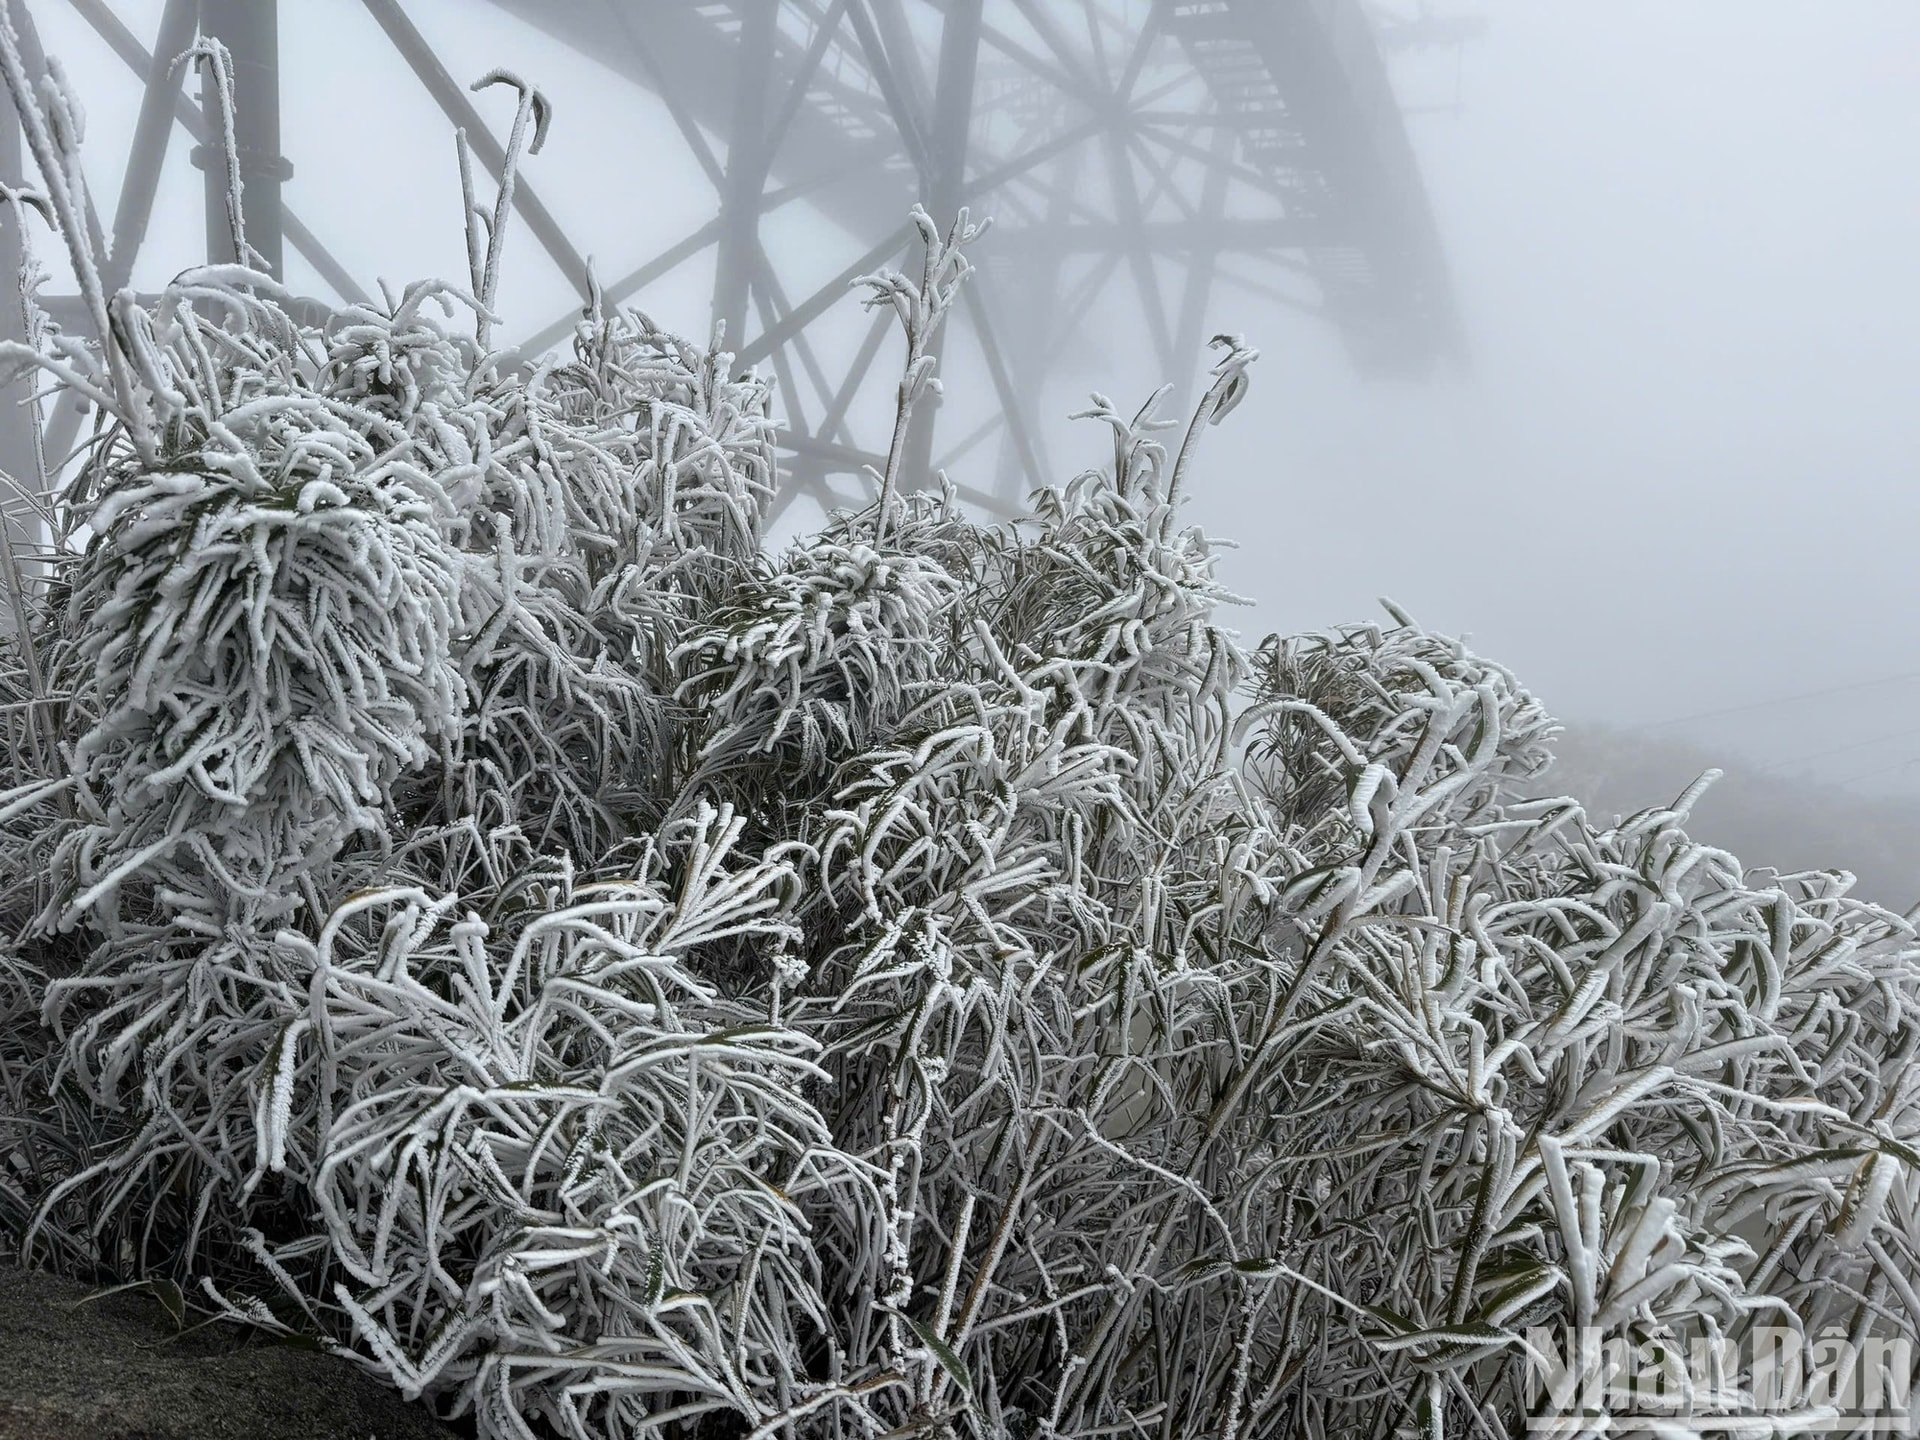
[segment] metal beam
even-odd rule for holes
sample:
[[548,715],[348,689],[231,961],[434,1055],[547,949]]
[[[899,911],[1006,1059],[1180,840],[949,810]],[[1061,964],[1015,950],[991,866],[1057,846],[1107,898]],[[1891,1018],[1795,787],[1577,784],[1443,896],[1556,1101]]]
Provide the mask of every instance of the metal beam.
[[[762,250],[758,255],[759,270],[755,280],[769,302],[765,309],[769,324],[778,324],[790,314],[792,305],[773,265]],[[810,382],[821,405],[830,404],[835,391],[817,357],[812,343],[804,330],[795,336],[791,346]]]
[[[924,194],[927,207],[940,227],[953,224],[966,198],[966,168],[969,155],[978,58],[981,41],[983,0],[949,0],[942,27]],[[934,434],[942,404],[941,394],[929,390],[920,400],[902,460],[901,488],[912,490],[930,480]],[[926,351],[937,360],[945,347],[945,329],[932,336]],[[996,384],[1006,378],[995,366]]]
[[771,128],[771,143],[777,148],[780,138],[786,134],[804,105],[827,50],[835,38],[837,29],[848,5],[848,0],[832,0],[826,11],[817,18],[815,33],[807,51],[788,83],[787,94],[780,114]]
[[820,427],[821,433],[829,437],[838,432],[845,433],[845,416],[860,385],[870,373],[879,349],[895,320],[890,309],[882,309],[872,315],[867,332],[837,392],[833,395]]
[[[1021,263],[1000,277],[1000,310],[1008,318],[1005,330],[1011,345],[1012,388],[1025,399],[1028,415],[1037,413],[1045,383],[1047,353],[1060,310],[1062,282],[1067,253],[1059,248],[1038,247],[1019,255]],[[1033,427],[1035,459],[1029,459],[1009,428],[996,465],[996,486],[1005,494],[1010,512],[1020,497],[1014,482],[1024,474],[1030,489],[1040,484],[1051,469],[1038,424]],[[1068,149],[1050,166],[1043,223],[1050,228],[1065,224],[1077,189],[1084,153]]]
[[[887,60],[863,0],[849,0],[836,41],[837,53],[813,75],[809,100],[778,128],[780,143],[772,158],[772,177],[783,183],[813,184],[824,171],[835,179],[812,198],[834,221],[857,237],[878,237],[899,226],[916,194],[912,174],[899,161],[920,165],[919,132],[925,118],[906,108],[908,132],[897,133],[897,117],[869,87],[865,46],[846,37],[866,27],[883,67]],[[735,42],[723,22],[727,9],[683,0],[567,0],[490,0],[492,9],[512,16],[655,93],[671,56],[671,93],[677,126],[715,137],[728,134],[737,82]],[[783,35],[773,63],[778,82],[788,85],[805,62]]]
[[[63,467],[74,438],[90,409],[89,404],[69,395],[64,401],[51,404],[45,429],[39,436],[37,458],[41,463],[36,469],[55,473]],[[22,60],[27,77],[32,81],[48,73],[47,61],[31,12],[22,8],[11,12],[10,20],[17,25]],[[106,255],[106,245],[90,192],[83,189],[79,198],[90,250],[97,257]],[[97,324],[97,311],[82,305],[81,333],[91,332]],[[29,413],[29,422],[37,419]]]
[[[1207,169],[1202,186],[1200,223],[1214,239],[1195,248],[1189,257],[1175,343],[1177,352],[1192,367],[1200,352],[1202,332],[1225,230],[1224,212],[1228,183],[1225,162],[1230,159],[1235,142],[1232,132],[1222,127],[1214,132],[1213,146],[1217,163]],[[1182,400],[1192,398],[1183,393]]]
[[1072,96],[1096,111],[1105,108],[1107,97],[1100,87],[1074,65],[1062,68],[1015,40],[1003,30],[990,24],[983,24],[981,33],[985,47],[1004,54],[1037,77],[1051,83],[1064,94]]
[[1147,221],[1129,235],[1116,225],[1089,225],[1082,223],[1027,225],[994,229],[981,244],[1005,255],[1131,255],[1137,248],[1161,255],[1184,255],[1206,249],[1266,255],[1277,250],[1297,250],[1303,246],[1335,246],[1349,241],[1353,231],[1330,219],[1219,219],[1210,222],[1204,213],[1186,221]]
[[680,86],[669,78],[669,70],[655,58],[651,35],[644,35],[631,16],[631,7],[620,0],[602,0],[602,8],[626,39],[628,50],[650,79],[650,87],[666,107],[683,140],[718,191],[724,189],[723,171],[703,133],[693,120],[679,92]]
[[[201,33],[224,44],[231,56],[235,145],[242,186],[242,212],[247,243],[259,256],[264,268],[277,278],[284,275],[282,186],[292,171],[281,150],[278,0],[200,0]],[[219,143],[218,98],[212,74],[202,71],[201,106],[210,143],[197,147],[192,158],[205,173],[207,256],[214,263],[246,260],[234,254],[229,220],[225,159],[213,149]]]
[[[777,381],[776,395],[787,396],[784,430],[797,435],[810,434],[793,365],[793,355],[806,344],[803,332],[790,345],[777,348],[770,357]],[[769,283],[770,267],[763,256],[756,255],[757,262],[750,289],[753,305],[759,314],[763,328],[769,328],[780,323],[783,313],[773,288]]]
[[195,0],[167,0],[152,55],[148,61],[141,105],[115,211],[106,278],[107,289],[114,291],[130,283],[132,268],[149,223],[172,128],[178,78],[171,61],[192,43],[197,8]]
[[974,322],[975,335],[980,344],[999,405],[1021,465],[1030,486],[1036,488],[1044,483],[1046,468],[1041,459],[1029,422],[1027,400],[1014,385],[981,293],[977,286],[966,290],[963,297]]
[[900,250],[913,235],[912,228],[904,223],[795,308],[781,325],[763,333],[737,353],[736,363],[745,366],[764,358],[816,320],[831,306],[844,300],[849,286],[860,276],[883,264]]
[[[1401,113],[1369,22],[1357,5],[1307,0],[1169,0],[1169,24],[1214,86],[1223,109],[1267,111],[1268,143],[1251,147],[1254,163],[1294,176],[1303,196],[1319,213],[1336,215],[1349,227],[1346,245],[1313,254],[1329,316],[1343,329],[1355,364],[1375,373],[1419,373],[1465,351],[1439,238]],[[1270,100],[1235,79],[1241,70],[1272,90]]]
[[[68,331],[85,330],[90,323],[83,298],[70,294],[41,296],[41,307],[49,319]],[[290,317],[301,325],[323,326],[333,314],[333,308],[324,302],[307,297],[290,296],[280,302]],[[157,305],[162,297],[158,292],[134,292],[136,304],[150,308]],[[85,409],[83,403],[76,408]]]
[[883,63],[892,74],[905,111],[918,119],[924,159],[930,160],[937,141],[931,130],[935,103],[934,90],[926,77],[919,48],[905,14],[909,0],[859,0],[878,27],[883,44]]
[[1116,129],[1108,132],[1105,139],[1109,163],[1109,177],[1119,209],[1118,239],[1132,266],[1136,286],[1163,374],[1175,366],[1170,326],[1151,249],[1145,233],[1145,217],[1124,133]]
[[[859,473],[863,467],[870,466],[877,469],[885,465],[885,456],[824,440],[814,436],[782,436],[781,447],[805,458],[826,460],[830,467],[821,473]],[[977,487],[957,484],[954,488],[960,497],[990,510],[1000,511],[1005,503],[1002,498]]]
[[[149,76],[155,63],[172,60],[161,51],[150,54],[102,0],[68,0],[130,69],[142,77]],[[282,219],[286,238],[345,299],[366,304],[369,297],[291,209],[283,206]],[[174,119],[197,141],[205,142],[209,132],[204,129],[199,108],[176,90],[168,91]]]
[[[721,220],[716,217],[668,249],[633,271],[602,287],[602,303],[613,307],[670,271],[716,240],[721,230]],[[542,353],[572,334],[582,312],[577,307],[541,330],[517,347],[524,353],[535,355]]]
[[[948,471],[996,431],[1005,430],[1007,417],[998,410],[990,413],[943,453],[937,456],[934,463],[936,471]],[[1003,491],[1010,491],[1012,486],[1003,484],[999,488]],[[1007,503],[1011,504],[1013,497],[1007,496]]]
[[[1213,256],[1240,255],[1296,264],[1315,278],[1323,298],[1285,297],[1342,329],[1362,367],[1437,350],[1428,321],[1440,254],[1431,226],[1391,220],[1425,205],[1416,168],[1392,158],[1406,137],[1359,0],[1167,0],[1122,11],[1102,0],[1008,0],[1024,21],[1005,31],[982,15],[979,0],[783,0],[804,23],[773,36],[763,97],[741,97],[744,24],[762,0],[610,0],[557,6],[546,0],[491,1],[657,90],[672,79],[674,120],[697,153],[748,103],[776,113],[763,185],[849,157],[859,164],[809,197],[855,236],[891,235],[914,189],[944,226],[961,202],[1002,220],[978,258],[1014,257],[1022,275],[1061,257],[1123,258],[1163,363],[1184,374],[1206,314]],[[975,103],[951,78],[960,63],[994,63],[1018,84],[1038,87],[1085,122],[1048,120],[1037,141],[1018,140],[999,123],[955,166],[947,146],[954,106]],[[770,267],[761,283],[775,326],[740,350],[743,363],[767,360],[841,300],[838,280],[788,309],[779,288],[791,275]],[[1050,189],[1025,208],[1008,187],[1029,185],[1053,156],[1104,152],[1106,177],[1075,188],[1057,209]],[[1012,373],[1054,345],[1027,343],[1028,305],[1005,294],[985,296],[1003,366]],[[1196,90],[1216,97],[1215,115],[1196,121],[1166,111]],[[645,68],[611,28],[613,18],[644,40],[656,62]],[[906,483],[924,479],[912,457],[926,441],[915,424]],[[947,43],[971,24],[974,44],[966,51]],[[892,240],[839,278],[871,268]],[[1030,396],[1038,384],[1013,373],[1013,389]],[[852,391],[838,385],[828,417]],[[928,45],[929,25],[939,26],[939,51]]]
[[[31,10],[23,6],[9,6],[8,20],[14,25],[25,75],[34,83],[50,73],[48,59],[40,38]],[[81,212],[88,245],[93,256],[104,256],[107,252],[106,243],[90,190],[82,188],[77,197]]]
[[[616,306],[717,240],[722,226],[718,215],[633,271],[600,287],[603,303]],[[837,169],[803,183],[782,187],[765,194],[759,203],[762,218],[842,177],[841,170]],[[523,353],[539,354],[571,335],[581,311],[573,308],[517,346]]]
[[738,0],[741,16],[737,39],[736,84],[721,198],[721,227],[716,259],[713,315],[733,347],[745,341],[749,286],[761,264],[758,230],[761,203],[770,164],[767,103],[778,24],[779,0]]
[[1153,49],[1161,37],[1162,26],[1166,13],[1166,4],[1156,4],[1150,7],[1142,22],[1141,28],[1133,42],[1133,49],[1116,89],[1116,97],[1122,105],[1129,103],[1140,75]]
[[[37,490],[41,482],[35,440],[32,396],[39,377],[32,371],[0,386],[0,470],[25,489]],[[14,206],[0,206],[0,340],[25,343],[29,338],[18,292],[25,245],[25,214]],[[0,181],[15,189],[24,187],[25,158],[19,116],[10,100],[0,103]],[[20,502],[0,486],[0,515],[4,515],[5,538],[16,557],[32,549],[34,527],[20,513]]]
[[[362,0],[367,9],[449,119],[465,133],[474,154],[497,183],[504,173],[505,151],[469,98],[468,91],[458,84],[395,0]],[[559,266],[568,282],[584,300],[591,293],[589,266],[523,174],[517,178],[512,204],[536,239]]]

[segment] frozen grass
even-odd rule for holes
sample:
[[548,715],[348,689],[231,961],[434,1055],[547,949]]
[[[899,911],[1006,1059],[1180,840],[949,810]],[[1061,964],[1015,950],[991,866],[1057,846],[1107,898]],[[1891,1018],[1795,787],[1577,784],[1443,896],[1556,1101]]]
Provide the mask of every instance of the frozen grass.
[[[1253,352],[1226,342],[1206,400],[1184,426],[1095,399],[1112,463],[1036,496],[1019,525],[986,527],[897,469],[931,333],[964,277],[968,228],[932,229],[922,278],[874,277],[905,328],[909,359],[881,501],[774,555],[759,528],[777,481],[767,385],[635,314],[589,311],[568,356],[524,364],[485,347],[506,206],[471,205],[469,289],[430,282],[311,323],[269,277],[238,266],[187,271],[151,305],[104,293],[84,222],[70,104],[58,82],[30,91],[10,41],[0,58],[104,346],[58,337],[6,357],[93,401],[102,423],[49,499],[55,555],[27,568],[0,678],[16,738],[5,753],[0,1208],[11,1244],[37,1260],[192,1283],[210,1305],[336,1345],[489,1436],[1503,1436],[1526,1416],[1524,1328],[1583,1323],[1638,1340],[1776,1324],[1914,1335],[1920,942],[1905,919],[1847,896],[1847,876],[1755,873],[1685,834],[1689,795],[1607,829],[1539,788],[1554,724],[1509,673],[1407,620],[1243,646],[1220,623],[1210,544],[1178,517],[1203,432],[1240,398]],[[519,80],[514,158],[547,112]]]

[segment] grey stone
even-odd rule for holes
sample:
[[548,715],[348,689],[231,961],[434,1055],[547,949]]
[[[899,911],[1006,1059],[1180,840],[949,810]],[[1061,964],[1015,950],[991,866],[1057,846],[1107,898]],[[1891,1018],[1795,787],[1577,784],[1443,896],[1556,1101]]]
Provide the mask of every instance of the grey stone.
[[50,1275],[0,1264],[0,1440],[455,1440],[458,1432],[347,1361],[315,1350],[276,1344],[226,1323],[180,1333],[160,1301],[145,1292],[123,1292],[88,1301],[91,1287]]

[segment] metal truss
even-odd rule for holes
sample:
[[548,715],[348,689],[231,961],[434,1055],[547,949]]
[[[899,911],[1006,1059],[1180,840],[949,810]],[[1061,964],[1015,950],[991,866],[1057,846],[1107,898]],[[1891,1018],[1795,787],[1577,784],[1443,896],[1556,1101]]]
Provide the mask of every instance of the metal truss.
[[[1209,295],[1221,280],[1279,301],[1335,328],[1363,373],[1422,374],[1458,359],[1462,346],[1441,248],[1373,27],[1357,0],[472,0],[538,28],[655,95],[712,186],[711,214],[677,243],[600,282],[609,301],[625,301],[682,264],[712,263],[714,311],[741,366],[762,365],[776,377],[786,426],[785,504],[804,497],[826,508],[864,495],[863,468],[881,459],[855,433],[853,400],[869,385],[890,384],[886,315],[858,318],[849,344],[849,281],[907,256],[909,205],[919,200],[944,224],[963,204],[996,220],[947,341],[951,362],[984,377],[977,414],[949,404],[918,421],[904,473],[919,483],[975,454],[966,471],[990,477],[961,493],[998,511],[1050,474],[1037,408],[1050,372],[1094,317],[1133,328],[1161,374],[1191,385],[1202,352]],[[282,193],[290,172],[279,151],[279,88],[301,77],[279,67],[276,0],[166,0],[151,51],[126,24],[134,0],[29,0],[24,9],[70,4],[106,41],[144,91],[124,181],[107,236],[111,282],[125,283],[148,222],[170,134],[184,127],[207,174],[209,254],[226,258],[219,166],[205,164],[210,125],[169,64],[199,30],[220,37],[235,56],[248,239],[276,267],[291,248],[346,300],[366,294]],[[496,179],[504,157],[496,139],[403,0],[356,0]],[[768,228],[794,205],[808,207],[865,245],[838,274],[802,285]],[[540,198],[539,175],[522,173],[513,198],[522,224],[584,298],[589,268]],[[521,339],[529,353],[565,340],[578,316],[570,310]],[[0,128],[0,167],[18,176],[18,136]],[[46,440],[56,453],[72,438],[72,418],[57,416]],[[23,439],[0,423],[7,458]]]

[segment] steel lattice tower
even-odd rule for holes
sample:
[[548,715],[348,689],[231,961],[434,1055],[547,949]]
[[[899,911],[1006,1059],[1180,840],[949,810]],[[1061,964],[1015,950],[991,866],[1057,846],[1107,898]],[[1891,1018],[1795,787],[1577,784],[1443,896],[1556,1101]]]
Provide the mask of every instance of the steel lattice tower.
[[[999,457],[967,468],[993,478],[962,493],[1000,509],[1049,472],[1035,407],[1050,367],[1091,314],[1124,306],[1162,375],[1191,381],[1203,351],[1205,306],[1216,281],[1275,298],[1335,328],[1362,373],[1420,375],[1458,359],[1462,345],[1443,254],[1374,27],[1357,0],[472,0],[545,32],[656,96],[713,187],[709,217],[680,241],[599,282],[609,300],[625,301],[674,268],[711,251],[714,309],[741,364],[775,374],[786,424],[786,502],[804,494],[824,505],[857,498],[871,453],[849,423],[851,402],[869,372],[884,377],[888,317],[875,316],[848,364],[823,364],[818,332],[831,314],[844,325],[851,278],[906,257],[916,199],[944,223],[963,204],[997,222],[946,344],[986,377],[984,417],[939,412],[919,419],[906,473],[911,483],[991,442]],[[102,224],[112,283],[125,283],[147,227],[169,142],[184,130],[207,176],[209,256],[229,259],[220,164],[208,164],[209,117],[171,62],[200,32],[222,39],[234,58],[248,240],[276,267],[295,251],[344,299],[365,298],[363,283],[336,260],[323,225],[287,203],[279,96],[303,76],[280,56],[278,0],[13,0],[29,64],[37,58],[32,12],[70,6],[109,44],[142,96],[115,212]],[[402,0],[357,0],[485,168],[499,176],[500,141]],[[868,245],[827,283],[798,286],[762,227],[791,204],[810,205]],[[520,223],[584,297],[589,267],[541,199],[539,173],[523,171],[514,197]],[[18,475],[27,437],[17,406],[0,406],[0,464]],[[0,172],[20,176],[18,130],[9,107],[0,121]],[[577,317],[572,310],[520,339],[528,352],[563,341]],[[16,235],[0,243],[0,271],[17,262]]]

